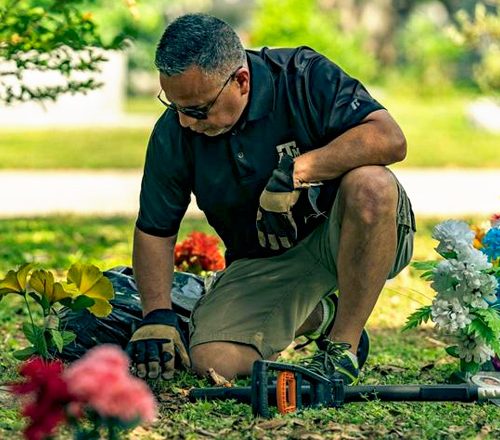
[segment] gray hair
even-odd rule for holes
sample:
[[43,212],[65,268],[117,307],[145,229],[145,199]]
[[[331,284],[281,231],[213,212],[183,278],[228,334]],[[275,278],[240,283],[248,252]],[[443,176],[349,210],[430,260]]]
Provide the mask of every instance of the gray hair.
[[246,65],[246,54],[242,44],[236,32],[224,21],[215,17],[205,14],[198,13],[180,16],[167,26],[157,46],[155,58],[155,65],[162,74],[169,76],[183,73],[192,66],[197,66],[205,73],[209,75],[226,76],[242,65]]

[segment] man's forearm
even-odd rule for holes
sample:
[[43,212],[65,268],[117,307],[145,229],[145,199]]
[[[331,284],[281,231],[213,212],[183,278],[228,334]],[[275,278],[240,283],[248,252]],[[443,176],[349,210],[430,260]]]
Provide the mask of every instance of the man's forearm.
[[294,164],[294,181],[296,188],[302,183],[334,179],[352,169],[366,165],[386,165],[403,160],[406,154],[406,140],[398,125],[386,111],[382,110],[373,113],[366,118],[363,123],[347,131],[323,147],[308,152],[296,158]]
[[173,253],[176,237],[158,237],[152,236],[141,231],[136,228],[134,236],[133,261],[134,275],[141,298],[143,313],[145,315],[153,310],[163,308],[172,308],[171,299],[171,290],[173,274]]

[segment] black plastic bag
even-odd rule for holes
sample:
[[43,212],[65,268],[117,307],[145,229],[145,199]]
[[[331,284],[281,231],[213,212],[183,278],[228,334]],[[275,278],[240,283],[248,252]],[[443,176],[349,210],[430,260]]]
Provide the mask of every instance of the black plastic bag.
[[[109,302],[113,307],[111,314],[104,318],[98,318],[86,310],[75,312],[68,308],[64,308],[60,313],[60,320],[61,328],[76,333],[76,339],[64,347],[62,353],[54,352],[54,356],[66,361],[73,361],[83,356],[86,351],[97,345],[108,343],[115,344],[125,348],[135,328],[142,318],[142,311],[139,297],[131,268],[122,266],[113,268],[103,273],[111,282],[115,291],[115,298]],[[189,333],[188,328],[190,315],[196,302],[204,293],[204,279],[191,273],[179,272],[174,272],[173,283],[171,294],[173,307],[180,319],[181,327],[187,342]]]

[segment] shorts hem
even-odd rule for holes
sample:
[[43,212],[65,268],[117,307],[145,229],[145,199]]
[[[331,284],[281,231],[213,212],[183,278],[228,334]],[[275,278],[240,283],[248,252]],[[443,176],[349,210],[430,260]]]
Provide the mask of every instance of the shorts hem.
[[198,336],[194,335],[193,336],[190,341],[190,349],[197,345],[213,342],[230,342],[252,346],[259,354],[264,359],[266,359],[276,352],[270,345],[265,343],[257,344],[254,337],[250,337],[245,335],[238,335],[222,333],[213,333],[211,334],[206,334]]

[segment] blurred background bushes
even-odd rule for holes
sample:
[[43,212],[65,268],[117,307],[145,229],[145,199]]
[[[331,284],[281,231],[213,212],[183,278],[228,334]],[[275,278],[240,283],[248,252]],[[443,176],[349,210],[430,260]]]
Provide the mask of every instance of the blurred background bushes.
[[[247,47],[308,45],[325,54],[351,74],[368,83],[414,90],[418,94],[439,94],[456,88],[497,93],[500,88],[500,0],[236,0],[124,0],[111,2],[100,0],[58,0],[57,4],[75,8],[95,25],[103,46],[126,36],[131,43],[127,49],[130,77],[129,93],[134,94],[149,94],[157,83],[149,84],[154,71],[153,59],[156,43],[167,23],[182,13],[197,11],[211,13],[226,20],[235,27],[243,38]],[[16,40],[23,38],[20,9],[40,11],[40,0],[0,0],[0,60]],[[43,29],[38,29],[40,40],[46,37]],[[49,15],[54,11],[44,10]]]

